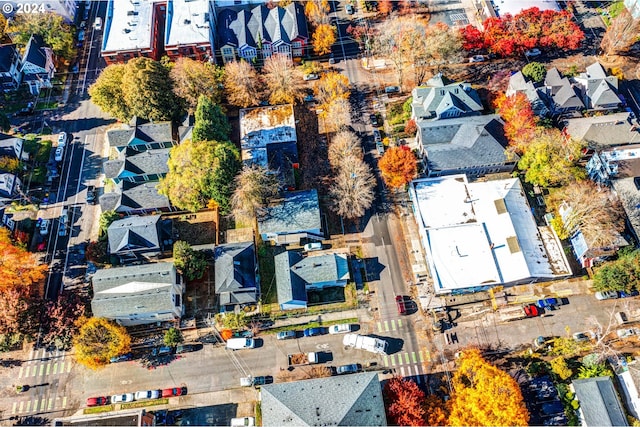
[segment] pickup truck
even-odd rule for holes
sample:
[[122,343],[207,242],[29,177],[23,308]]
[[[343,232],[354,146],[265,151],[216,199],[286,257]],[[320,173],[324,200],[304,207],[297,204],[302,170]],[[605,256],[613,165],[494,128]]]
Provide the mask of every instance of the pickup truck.
[[318,354],[317,352],[311,352],[307,353],[296,353],[288,355],[288,366],[294,366],[311,364],[315,364],[319,363]]

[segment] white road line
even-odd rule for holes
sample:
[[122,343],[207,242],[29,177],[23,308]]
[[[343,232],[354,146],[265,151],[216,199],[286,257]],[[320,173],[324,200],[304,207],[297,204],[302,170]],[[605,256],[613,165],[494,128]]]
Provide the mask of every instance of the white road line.
[[18,378],[21,379],[22,377],[23,372],[23,368],[22,365],[19,369],[19,373]]
[[400,367],[400,373],[402,377],[405,377],[404,367]]
[[65,409],[66,409],[67,398],[65,395],[63,398],[62,404],[62,408]]
[[13,403],[12,410],[12,414],[15,414],[16,413],[17,405],[17,401],[14,401]]
[[72,365],[71,361],[68,361],[67,364],[67,372],[68,374],[71,370]]
[[18,413],[22,413],[23,409],[24,401],[20,401],[19,406]]

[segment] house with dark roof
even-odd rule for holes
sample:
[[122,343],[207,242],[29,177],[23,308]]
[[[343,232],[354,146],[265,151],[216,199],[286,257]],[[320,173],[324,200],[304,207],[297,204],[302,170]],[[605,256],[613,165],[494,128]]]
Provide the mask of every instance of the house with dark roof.
[[134,117],[129,124],[125,125],[119,129],[114,129],[106,131],[106,136],[109,146],[120,152],[130,149],[137,151],[146,151],[154,149],[170,148],[178,143],[173,139],[173,128],[171,122],[151,122]]
[[330,287],[345,287],[350,277],[347,255],[343,254],[329,254],[303,257],[302,253],[295,251],[286,251],[274,256],[278,302],[282,310],[307,308],[307,292],[320,290]]
[[134,183],[124,180],[116,183],[114,191],[102,194],[99,199],[99,202],[102,212],[110,210],[128,215],[132,215],[160,211],[171,211],[172,207],[167,197],[158,193],[158,181],[151,181],[139,183]]
[[21,67],[21,58],[16,48],[15,44],[6,44],[4,45],[0,45],[0,88],[5,92],[11,91],[17,89],[20,85],[22,76],[20,71]]
[[214,250],[215,274],[215,292],[218,297],[218,301],[222,311],[234,311],[236,307],[241,308],[246,305],[252,305],[257,303],[259,297],[260,289],[257,274],[257,267],[255,247],[254,242],[242,242],[240,243],[229,243],[217,246]]
[[607,75],[604,68],[600,63],[596,62],[586,68],[586,72],[580,74],[579,76],[575,77],[575,81],[581,86],[581,91],[584,103],[587,109],[592,110],[610,110],[619,108],[622,103],[618,95],[618,78],[615,76]]
[[28,85],[32,94],[37,95],[41,88],[52,88],[51,80],[56,70],[54,65],[53,52],[51,48],[46,46],[42,37],[33,33],[26,47],[22,58],[20,72],[23,74],[22,81]]
[[263,385],[260,394],[262,414],[262,425],[266,427],[307,426],[387,426],[381,383],[376,372],[367,372],[354,374]]
[[6,157],[23,161],[29,160],[29,154],[23,150],[24,139],[18,137],[1,133],[0,134],[0,157]]
[[102,317],[113,320],[124,326],[130,326],[163,322],[170,322],[179,320],[183,313],[183,295],[185,287],[182,277],[178,274],[173,263],[160,262],[147,264],[98,270],[92,277],[92,282],[94,295],[91,304],[93,316]]
[[268,58],[275,53],[286,55],[290,58],[303,56],[309,37],[303,4],[296,2],[292,2],[286,6],[269,8],[264,4],[254,4],[220,8],[217,13],[217,34],[216,43],[224,63],[241,58],[249,61]]
[[543,93],[535,84],[524,76],[520,70],[510,76],[508,86],[505,95],[508,97],[515,95],[517,93],[522,93],[526,96],[530,103],[534,113],[539,116],[546,116],[550,111],[545,101]]
[[470,177],[478,177],[489,173],[512,172],[519,158],[515,153],[507,154],[506,149],[508,142],[504,134],[504,123],[498,115],[477,116],[454,118],[440,121],[420,120],[416,122],[418,129],[416,139],[418,152],[422,157],[428,176],[438,176],[465,173]]
[[269,241],[276,245],[284,245],[292,243],[299,244],[300,240],[305,238],[319,241],[324,239],[317,190],[312,190],[285,192],[281,199],[272,200],[269,206],[260,209],[257,213],[258,230],[263,241]]
[[441,74],[440,73],[428,80],[426,86],[421,86],[412,90],[412,118],[415,120],[433,120],[451,118],[463,116],[478,115],[482,112],[483,106],[477,92],[468,83],[455,83],[451,82]]
[[12,199],[16,197],[19,193],[21,188],[21,180],[15,175],[11,173],[0,173],[0,199]]
[[138,151],[132,148],[127,148],[120,152],[117,159],[111,160],[104,163],[104,167],[105,177],[112,180],[116,183],[126,180],[133,183],[140,183],[146,181],[156,181],[165,176],[169,171],[167,162],[169,158],[170,150],[169,148]]
[[586,108],[584,103],[581,98],[580,87],[574,84],[566,77],[562,76],[560,72],[555,68],[548,69],[544,81],[545,89],[545,94],[549,100],[549,104],[552,114],[556,116],[582,110]]
[[573,380],[571,386],[575,392],[576,398],[580,404],[578,412],[580,419],[582,425],[586,427],[591,426],[627,426],[629,425],[617,393],[610,376]]
[[131,216],[115,221],[109,226],[107,231],[108,237],[108,246],[110,255],[118,257],[121,262],[126,262],[156,258],[164,251],[168,249],[173,244],[172,237],[171,220],[162,220],[160,215],[152,215],[150,216]]
[[603,148],[627,145],[640,143],[640,127],[633,120],[631,113],[627,112],[620,112],[598,116],[594,116],[568,119],[563,122],[564,132],[576,140],[584,142],[588,148],[597,150]]

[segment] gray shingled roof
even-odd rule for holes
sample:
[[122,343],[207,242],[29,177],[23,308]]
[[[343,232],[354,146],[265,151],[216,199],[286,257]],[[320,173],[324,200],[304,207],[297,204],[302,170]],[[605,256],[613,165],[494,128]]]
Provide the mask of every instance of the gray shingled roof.
[[92,312],[94,316],[112,318],[126,317],[130,314],[140,311],[140,307],[144,307],[144,312],[154,312],[173,311],[174,305],[170,290],[175,283],[176,272],[173,263],[162,262],[142,265],[98,270],[92,277],[94,296],[92,302]]
[[634,126],[627,111],[613,114],[599,116],[569,119],[564,122],[566,132],[572,137],[577,140],[586,142],[591,148],[640,143],[640,129],[631,130]]
[[574,86],[571,83],[568,78],[562,76],[556,68],[552,68],[547,71],[544,82],[545,86],[549,87],[550,91],[549,95],[554,105],[553,110],[575,108],[585,108],[583,101],[581,100],[578,92]]
[[417,125],[422,137],[422,142],[428,153],[429,168],[436,170],[453,170],[493,165],[499,165],[518,160],[516,155],[512,158],[506,158],[505,149],[508,143],[504,135],[504,125],[499,115],[486,115],[480,116],[449,119],[442,121],[417,121]]
[[428,81],[438,86],[424,86],[413,89],[412,93],[413,99],[412,104],[413,116],[419,118],[432,118],[436,113],[438,115],[454,106],[460,110],[462,115],[474,115],[484,110],[481,101],[477,92],[468,85],[463,83],[453,83],[441,85],[446,82],[441,79]]
[[520,70],[519,71],[511,75],[506,93],[507,96],[511,96],[519,92],[525,94],[531,105],[534,112],[539,115],[548,113],[548,109],[541,94],[532,81],[527,80]]
[[279,304],[284,304],[294,300],[299,301],[307,301],[306,288],[305,282],[297,275],[292,273],[291,266],[303,259],[301,253],[296,251],[286,251],[275,256],[274,259],[276,279],[277,295]]
[[124,147],[134,145],[156,143],[163,142],[169,144],[173,141],[172,132],[172,126],[171,122],[162,122],[158,123],[146,123],[124,129],[115,129],[107,131],[107,138],[111,147]]
[[219,296],[221,305],[253,303],[257,302],[257,285],[255,273],[255,248],[253,242],[244,242],[240,243],[230,243],[217,246],[214,250],[215,270],[215,291]]
[[262,426],[277,426],[387,426],[381,386],[377,373],[368,372],[356,374],[265,385],[261,389]]
[[109,251],[113,254],[134,250],[147,250],[152,251],[161,249],[159,224],[160,220],[160,215],[154,215],[150,216],[133,216],[115,221],[109,226],[108,231]]
[[151,175],[164,175],[169,172],[167,163],[169,158],[170,148],[156,149],[141,152],[129,149],[122,152],[117,160],[112,160],[105,162],[104,169],[106,178],[124,178],[132,176]]
[[152,181],[140,183],[132,183],[125,181],[120,181],[116,186],[116,191],[103,194],[99,200],[102,211],[109,210],[113,210],[123,213],[156,209],[166,209],[170,207],[170,203],[167,197],[158,193],[157,187],[159,183],[156,181]]
[[580,410],[584,419],[584,426],[629,426],[620,401],[619,400],[610,377],[602,377],[574,380],[572,383],[576,393],[576,397],[580,404]]
[[313,190],[287,192],[279,203],[267,207],[261,210],[258,217],[258,226],[260,234],[303,231],[321,229],[321,222],[319,204],[317,192],[314,188]]
[[331,282],[347,280],[350,278],[347,259],[345,255],[339,254],[325,254],[327,255],[309,256],[301,260],[291,267],[293,274],[297,275],[305,282],[309,284],[316,284],[326,282]]

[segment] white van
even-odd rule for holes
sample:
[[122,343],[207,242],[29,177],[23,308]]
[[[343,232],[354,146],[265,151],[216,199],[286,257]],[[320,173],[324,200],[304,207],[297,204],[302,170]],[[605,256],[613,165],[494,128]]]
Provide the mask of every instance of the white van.
[[255,342],[253,338],[230,338],[226,344],[226,349],[236,350],[243,349],[250,349],[255,347]]

